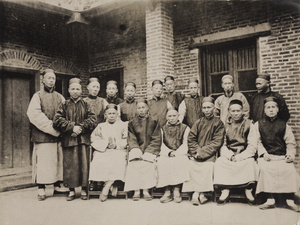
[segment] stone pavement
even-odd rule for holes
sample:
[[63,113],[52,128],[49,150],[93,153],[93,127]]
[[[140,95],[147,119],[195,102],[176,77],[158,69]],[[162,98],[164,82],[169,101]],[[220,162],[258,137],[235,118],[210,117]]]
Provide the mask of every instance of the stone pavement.
[[186,225],[293,225],[298,223],[300,214],[290,210],[279,208],[267,210],[261,210],[256,206],[250,206],[244,203],[230,202],[220,207],[215,203],[210,202],[204,205],[196,206],[192,206],[189,201],[184,201],[179,204],[172,202],[165,204],[161,204],[158,198],[146,203],[142,198],[139,202],[134,202],[130,199],[109,199],[105,202],[101,202],[96,198],[85,201],[78,198],[71,202],[67,202],[63,196],[51,197],[53,189],[48,187],[46,190],[48,198],[42,202],[37,201],[37,187],[20,190],[0,193],[0,225],[102,225]]

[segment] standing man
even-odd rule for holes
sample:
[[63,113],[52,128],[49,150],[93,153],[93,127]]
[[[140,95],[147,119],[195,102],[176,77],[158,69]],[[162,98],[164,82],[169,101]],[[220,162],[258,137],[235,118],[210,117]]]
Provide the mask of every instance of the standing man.
[[182,122],[187,125],[191,128],[196,121],[201,117],[203,116],[202,109],[202,103],[203,97],[199,95],[199,81],[196,79],[191,78],[188,83],[189,95],[190,96],[185,97],[185,98],[180,105],[178,110],[180,115],[179,118],[180,122]]
[[214,116],[214,102],[213,98],[209,97],[205,97],[203,100],[202,109],[204,116],[197,120],[192,127],[188,136],[188,152],[190,156],[189,167],[190,174],[191,178],[189,181],[184,182],[182,190],[184,192],[193,192],[192,201],[191,201],[193,205],[199,205],[199,200],[202,205],[209,200],[205,197],[204,192],[209,192],[213,191],[213,173],[214,163],[216,159],[216,155],[223,143],[225,131],[224,124],[219,118]]
[[107,82],[106,88],[106,92],[107,96],[105,100],[110,104],[114,104],[118,105],[122,102],[124,101],[124,100],[118,97],[118,91],[117,82],[113,80],[111,80]]
[[32,135],[31,139],[34,144],[32,160],[33,172],[33,182],[36,182],[38,186],[38,200],[41,201],[46,199],[45,188],[45,184],[54,184],[54,189],[55,193],[59,191],[60,183],[63,179],[62,160],[62,150],[59,136],[60,132],[53,128],[53,119],[56,111],[65,100],[62,95],[55,91],[55,86],[56,76],[53,70],[47,69],[42,72],[43,77],[42,82],[44,85],[43,89],[34,94],[31,100],[27,111],[27,115],[32,125]]
[[126,98],[124,102],[120,103],[119,108],[120,106],[120,116],[122,121],[129,121],[135,117],[136,115],[136,101],[135,97],[136,91],[136,84],[133,82],[127,82],[125,86],[125,92],[124,90],[125,95],[125,99]]
[[215,102],[215,114],[220,117],[221,121],[225,124],[228,120],[228,113],[229,103],[234,99],[240,100],[242,102],[243,112],[245,118],[249,118],[249,114],[250,108],[247,100],[243,94],[239,92],[234,92],[234,85],[233,78],[232,76],[228,74],[223,76],[221,82],[222,87],[224,91],[224,94],[218,97]]
[[65,186],[70,189],[67,201],[71,201],[75,199],[75,187],[82,186],[81,195],[81,200],[87,200],[87,192],[89,165],[90,135],[96,126],[96,116],[91,110],[87,102],[85,102],[81,97],[82,89],[79,78],[72,78],[69,82],[69,87],[70,99],[66,100],[64,104],[61,104],[54,117],[53,122],[53,127],[63,133],[62,134],[63,160],[63,178]]
[[154,80],[152,83],[152,89],[153,97],[148,102],[149,108],[149,112],[151,116],[151,117],[156,118],[158,122],[160,127],[163,127],[165,124],[167,120],[166,119],[167,110],[173,108],[170,102],[165,98],[163,98],[161,97],[163,92],[163,82],[160,80]]
[[91,109],[95,114],[97,118],[96,123],[97,124],[104,122],[104,114],[105,108],[108,104],[106,100],[104,98],[98,97],[98,96],[100,89],[100,84],[98,78],[94,77],[89,79],[89,83],[87,87],[89,93],[88,97],[84,98],[83,100],[87,102],[89,105]]
[[166,95],[167,100],[169,101],[175,110],[178,110],[178,108],[180,104],[183,100],[184,99],[184,95],[182,93],[178,92],[175,91],[176,84],[175,83],[174,77],[169,75],[170,76],[166,76],[164,80],[165,84],[166,91],[169,92]]
[[270,86],[270,75],[266,73],[260,73],[262,74],[258,74],[258,76],[256,80],[256,85],[258,92],[258,93],[253,96],[250,115],[252,120],[255,122],[261,119],[265,118],[264,107],[264,99],[268,97],[272,96],[276,97],[279,109],[278,116],[280,118],[286,122],[290,119],[290,114],[288,108],[284,99],[283,96],[276,92],[271,91]]

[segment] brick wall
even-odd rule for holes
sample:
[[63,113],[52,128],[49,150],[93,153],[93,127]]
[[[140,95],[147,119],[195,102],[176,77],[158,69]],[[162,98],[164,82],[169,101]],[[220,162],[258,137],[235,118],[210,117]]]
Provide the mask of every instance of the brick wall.
[[[0,60],[0,64],[13,67],[37,69],[49,67],[54,67],[55,71],[80,77],[85,85],[88,73],[87,38],[87,26],[80,24],[73,24],[67,25],[65,24],[69,17],[61,14],[47,12],[28,7],[18,4],[6,2],[0,2],[0,25],[1,31]],[[36,61],[37,68],[32,65],[32,61]]]
[[90,18],[91,24],[90,23],[89,42],[89,60],[90,58],[89,68],[90,72],[95,72],[109,70],[117,68],[124,68],[124,84],[129,81],[135,82],[137,86],[137,97],[146,97],[146,50],[145,18],[145,9],[144,4],[130,4],[124,8],[112,11],[106,14]]
[[[189,50],[189,45],[191,42],[192,38],[200,36],[247,26],[252,26],[267,22],[271,24],[271,35],[259,38],[259,49],[260,66],[259,70],[267,72],[271,74],[271,79],[272,89],[283,95],[287,102],[291,115],[289,122],[295,135],[298,147],[300,144],[300,60],[299,56],[300,48],[300,20],[299,7],[291,2],[282,4],[278,1],[276,2],[266,1],[212,2],[178,2],[173,4],[174,38],[174,46],[175,75],[178,83],[186,83],[189,77],[198,77],[198,56]],[[299,154],[296,161],[296,166],[300,173]],[[185,86],[179,86],[180,90],[184,90]]]

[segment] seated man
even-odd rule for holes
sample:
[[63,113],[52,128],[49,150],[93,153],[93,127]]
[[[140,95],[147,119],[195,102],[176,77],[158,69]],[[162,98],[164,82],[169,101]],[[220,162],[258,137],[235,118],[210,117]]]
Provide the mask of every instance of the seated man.
[[[165,193],[160,200],[163,204],[169,202],[173,200],[177,203],[181,202],[180,189],[182,183],[190,179],[189,173],[188,166],[189,161],[187,155],[188,148],[187,143],[187,139],[190,129],[187,125],[180,123],[178,119],[179,113],[175,110],[169,110],[166,117],[168,122],[162,127],[162,144],[161,149],[160,156],[157,163],[158,173],[158,178],[159,176],[157,187],[165,187]],[[173,197],[171,194],[171,188],[173,188]]]
[[136,105],[137,111],[138,116],[134,117],[128,124],[128,135],[129,155],[128,159],[129,161],[126,173],[125,184],[124,190],[129,191],[134,190],[133,200],[136,201],[140,199],[140,189],[143,189],[143,193],[144,199],[148,201],[152,199],[147,189],[154,187],[156,184],[156,165],[155,160],[160,151],[161,143],[161,136],[160,127],[158,121],[154,119],[149,115],[149,111],[148,106],[146,100],[138,100]]
[[106,122],[100,123],[92,133],[91,136],[91,145],[95,151],[93,157],[93,161],[91,162],[89,180],[96,181],[101,181],[105,182],[104,186],[100,195],[100,201],[106,201],[110,188],[114,182],[114,181],[119,180],[124,181],[125,172],[126,166],[126,157],[127,135],[128,130],[126,122],[122,122],[121,120],[117,120],[118,116],[117,111],[119,110],[115,104],[107,104],[104,115],[106,119]]
[[296,144],[294,136],[290,127],[284,120],[278,117],[279,109],[276,96],[269,96],[264,101],[264,109],[266,117],[256,122],[254,126],[257,139],[258,165],[260,170],[257,185],[256,194],[264,192],[270,196],[266,203],[260,206],[260,209],[267,209],[277,207],[283,207],[290,208],[286,201],[287,194],[292,194],[298,192],[299,188],[299,176],[294,166],[293,162],[295,158],[296,148]]
[[229,112],[228,123],[226,127],[226,133],[224,143],[220,151],[221,156],[216,161],[214,169],[214,184],[222,185],[228,188],[223,189],[220,197],[217,203],[220,204],[224,204],[228,200],[230,191],[229,186],[240,185],[247,185],[245,192],[247,199],[250,204],[253,204],[255,199],[252,194],[252,188],[256,180],[256,170],[254,157],[256,149],[256,147],[252,145],[247,145],[251,125],[251,121],[245,117],[242,101],[235,99],[230,101],[228,110]]
[[223,122],[217,117],[214,117],[214,103],[213,98],[209,97],[203,98],[202,109],[204,116],[197,120],[192,127],[190,132],[188,136],[188,152],[190,155],[189,168],[191,180],[184,182],[182,192],[194,192],[192,198],[192,205],[199,205],[199,199],[201,204],[207,203],[207,199],[203,193],[213,191],[213,172],[214,162],[216,158],[216,155],[223,143],[225,130]]

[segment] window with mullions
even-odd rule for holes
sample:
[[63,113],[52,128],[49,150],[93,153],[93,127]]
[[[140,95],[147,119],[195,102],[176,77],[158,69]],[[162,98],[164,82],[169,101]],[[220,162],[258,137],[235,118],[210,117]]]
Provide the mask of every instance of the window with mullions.
[[256,93],[255,80],[257,76],[257,62],[256,39],[248,39],[213,45],[205,46],[200,49],[200,53],[202,80],[202,94],[206,96],[211,94],[215,98],[222,94],[223,90],[221,86],[221,79],[223,75],[228,74],[232,75],[234,78],[234,90],[237,91],[242,92],[249,101],[252,95]]

